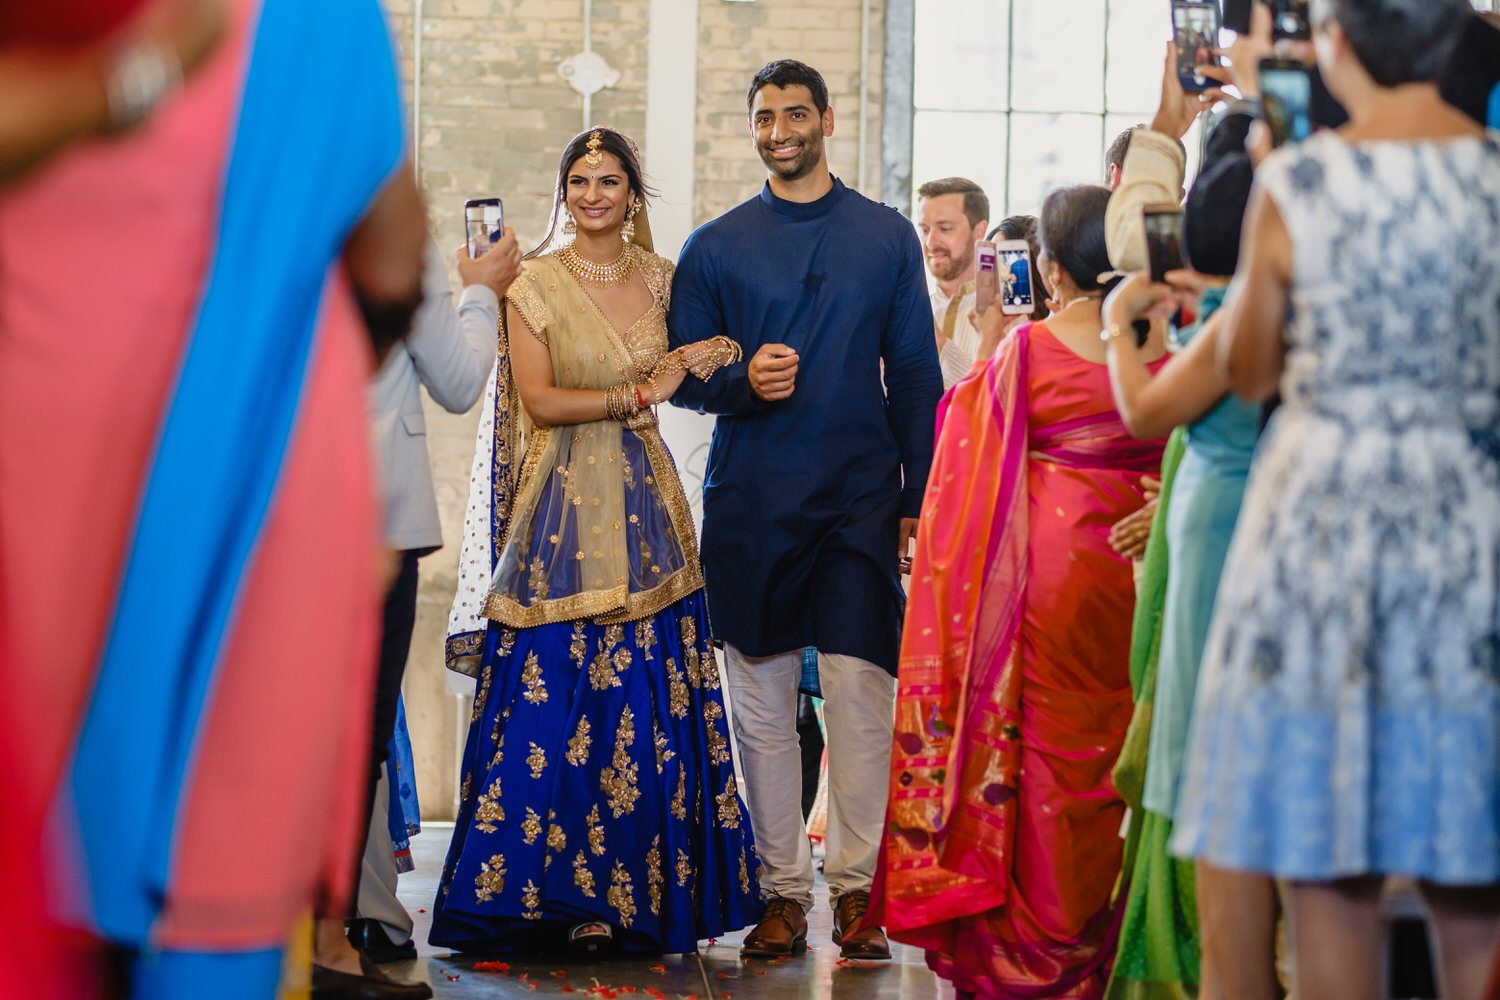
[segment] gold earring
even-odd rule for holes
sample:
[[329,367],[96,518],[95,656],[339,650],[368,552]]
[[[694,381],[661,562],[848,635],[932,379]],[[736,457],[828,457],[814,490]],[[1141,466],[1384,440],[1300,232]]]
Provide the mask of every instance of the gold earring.
[[638,211],[640,206],[639,202],[633,202],[626,214],[625,221],[621,231],[623,240],[626,242],[632,241],[635,232],[634,219]]
[[562,233],[567,236],[572,236],[576,234],[576,221],[569,211],[562,227]]

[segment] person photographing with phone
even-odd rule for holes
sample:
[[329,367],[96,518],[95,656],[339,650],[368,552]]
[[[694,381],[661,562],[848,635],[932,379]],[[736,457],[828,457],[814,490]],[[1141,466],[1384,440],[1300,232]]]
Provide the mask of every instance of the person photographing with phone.
[[1500,918],[1500,755],[1500,647],[1494,642],[1500,534],[1500,212],[1500,147],[1478,124],[1443,102],[1436,81],[1472,10],[1461,0],[1319,0],[1311,6],[1314,47],[1327,87],[1351,115],[1348,125],[1277,150],[1258,168],[1235,282],[1225,301],[1217,361],[1237,395],[1258,402],[1279,388],[1283,401],[1261,441],[1226,562],[1202,662],[1170,849],[1218,868],[1289,878],[1296,996],[1381,996],[1381,886],[1390,874],[1417,880],[1432,918],[1443,997],[1478,998]]

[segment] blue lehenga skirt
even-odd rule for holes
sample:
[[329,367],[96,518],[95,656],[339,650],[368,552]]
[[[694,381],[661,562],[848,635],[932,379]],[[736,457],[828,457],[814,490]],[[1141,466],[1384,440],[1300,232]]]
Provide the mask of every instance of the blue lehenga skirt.
[[759,918],[758,860],[730,754],[728,722],[707,626],[706,604],[701,589],[649,618],[625,624],[557,623],[516,630],[488,623],[476,699],[465,751],[460,810],[435,905],[430,943],[467,952],[510,953],[559,945],[568,926],[593,920],[612,924],[619,947],[630,952],[692,953],[700,940],[747,926]]

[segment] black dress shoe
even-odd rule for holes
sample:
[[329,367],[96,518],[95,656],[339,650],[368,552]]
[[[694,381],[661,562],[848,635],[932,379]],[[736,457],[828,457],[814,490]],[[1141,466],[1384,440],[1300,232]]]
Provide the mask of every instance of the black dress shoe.
[[379,921],[366,918],[359,918],[349,921],[347,936],[353,947],[377,963],[384,964],[417,959],[417,948],[411,939],[399,944],[393,942]]
[[429,1000],[433,995],[431,987],[424,983],[399,983],[387,978],[377,970],[368,970],[366,975],[352,975],[314,964],[312,968],[311,994],[314,1000]]

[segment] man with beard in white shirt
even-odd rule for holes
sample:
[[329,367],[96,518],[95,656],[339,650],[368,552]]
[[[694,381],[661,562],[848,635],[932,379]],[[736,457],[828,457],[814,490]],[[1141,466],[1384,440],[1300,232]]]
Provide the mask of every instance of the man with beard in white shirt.
[[918,190],[918,226],[927,268],[936,283],[931,298],[944,389],[948,388],[969,372],[976,358],[981,336],[968,317],[975,304],[975,242],[984,238],[988,226],[989,200],[978,184],[965,178],[952,177],[926,182]]

